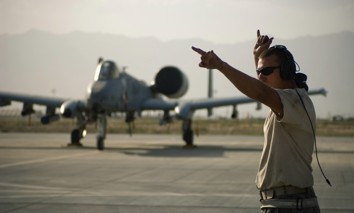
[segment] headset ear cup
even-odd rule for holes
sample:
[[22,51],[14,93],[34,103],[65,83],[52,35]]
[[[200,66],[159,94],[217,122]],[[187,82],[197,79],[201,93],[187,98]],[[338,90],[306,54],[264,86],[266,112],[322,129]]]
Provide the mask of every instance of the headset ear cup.
[[281,63],[280,71],[280,75],[283,80],[288,80],[288,72],[287,61],[285,61]]
[[294,59],[292,54],[288,51],[286,47],[282,45],[276,45],[270,48],[270,49],[274,50],[278,53],[276,53],[281,61],[279,73],[281,78],[284,80],[291,80],[295,79],[295,77],[297,70],[296,66],[297,64]]
[[284,61],[281,65],[280,74],[282,79],[285,80],[290,80],[294,78],[295,76],[295,66],[293,61],[291,60],[288,60]]
[[281,79],[286,80],[285,77],[285,73],[284,75],[285,71],[284,72],[285,69],[284,62],[282,62],[280,68],[280,75]]

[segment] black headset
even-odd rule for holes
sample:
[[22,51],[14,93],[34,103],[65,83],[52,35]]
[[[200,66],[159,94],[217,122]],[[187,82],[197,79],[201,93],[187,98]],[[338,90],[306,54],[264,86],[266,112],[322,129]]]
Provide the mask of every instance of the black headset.
[[288,51],[286,47],[282,45],[276,45],[272,47],[270,47],[279,50],[282,54],[280,55],[281,59],[280,71],[280,75],[283,80],[290,80],[295,79],[296,71],[296,66],[298,66],[298,65],[295,61],[292,54]]

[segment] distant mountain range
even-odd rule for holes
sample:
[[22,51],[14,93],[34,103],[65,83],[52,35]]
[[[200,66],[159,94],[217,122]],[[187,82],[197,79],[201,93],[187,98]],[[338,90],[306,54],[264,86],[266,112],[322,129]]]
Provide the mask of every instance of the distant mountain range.
[[[93,79],[98,57],[114,60],[120,66],[127,66],[127,72],[149,83],[154,79],[156,72],[164,65],[175,65],[184,71],[189,78],[190,88],[184,99],[199,98],[207,97],[207,72],[198,67],[199,56],[190,49],[192,45],[208,50],[212,49],[223,59],[235,67],[255,77],[255,69],[252,54],[254,39],[244,43],[224,44],[218,44],[199,39],[181,40],[175,40],[164,42],[151,37],[141,38],[131,38],[118,35],[76,32],[58,35],[34,30],[21,34],[15,35],[4,34],[0,36],[0,90],[42,95],[75,98],[83,98],[87,86]],[[318,116],[324,118],[338,114],[347,117],[353,117],[354,97],[351,93],[354,88],[354,59],[353,55],[354,45],[354,32],[343,32],[315,37],[307,36],[289,40],[274,40],[273,44],[284,44],[293,53],[303,72],[307,74],[310,88],[317,88],[324,87],[328,92],[327,98],[319,97],[313,97]],[[241,96],[242,94],[234,88],[222,74],[214,72],[214,97]],[[265,117],[267,109],[255,112],[255,105],[239,106],[240,116],[248,114],[259,117]],[[217,111],[221,116],[231,114],[231,108],[221,111]]]

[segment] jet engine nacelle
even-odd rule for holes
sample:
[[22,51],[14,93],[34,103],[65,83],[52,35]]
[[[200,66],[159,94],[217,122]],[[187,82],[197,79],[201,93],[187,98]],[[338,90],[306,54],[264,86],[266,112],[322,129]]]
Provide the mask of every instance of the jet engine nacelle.
[[162,94],[168,97],[169,98],[179,98],[181,97],[187,92],[188,88],[188,80],[186,76],[181,70],[176,67],[172,66],[166,66],[168,67],[164,67],[159,71],[155,77],[155,81],[153,86],[152,87],[154,91]]
[[63,117],[70,118],[76,117],[78,114],[79,113],[83,112],[85,108],[86,104],[82,101],[78,100],[70,100],[63,103],[60,108],[60,112]]

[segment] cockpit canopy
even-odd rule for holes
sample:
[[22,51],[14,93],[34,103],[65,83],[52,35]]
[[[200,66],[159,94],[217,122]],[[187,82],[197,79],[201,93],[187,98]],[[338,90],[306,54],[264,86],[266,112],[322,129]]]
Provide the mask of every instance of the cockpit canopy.
[[110,61],[104,61],[100,63],[99,63],[96,69],[96,71],[94,79],[96,81],[104,81],[113,79],[118,77],[119,73],[119,72],[118,68],[114,62]]

